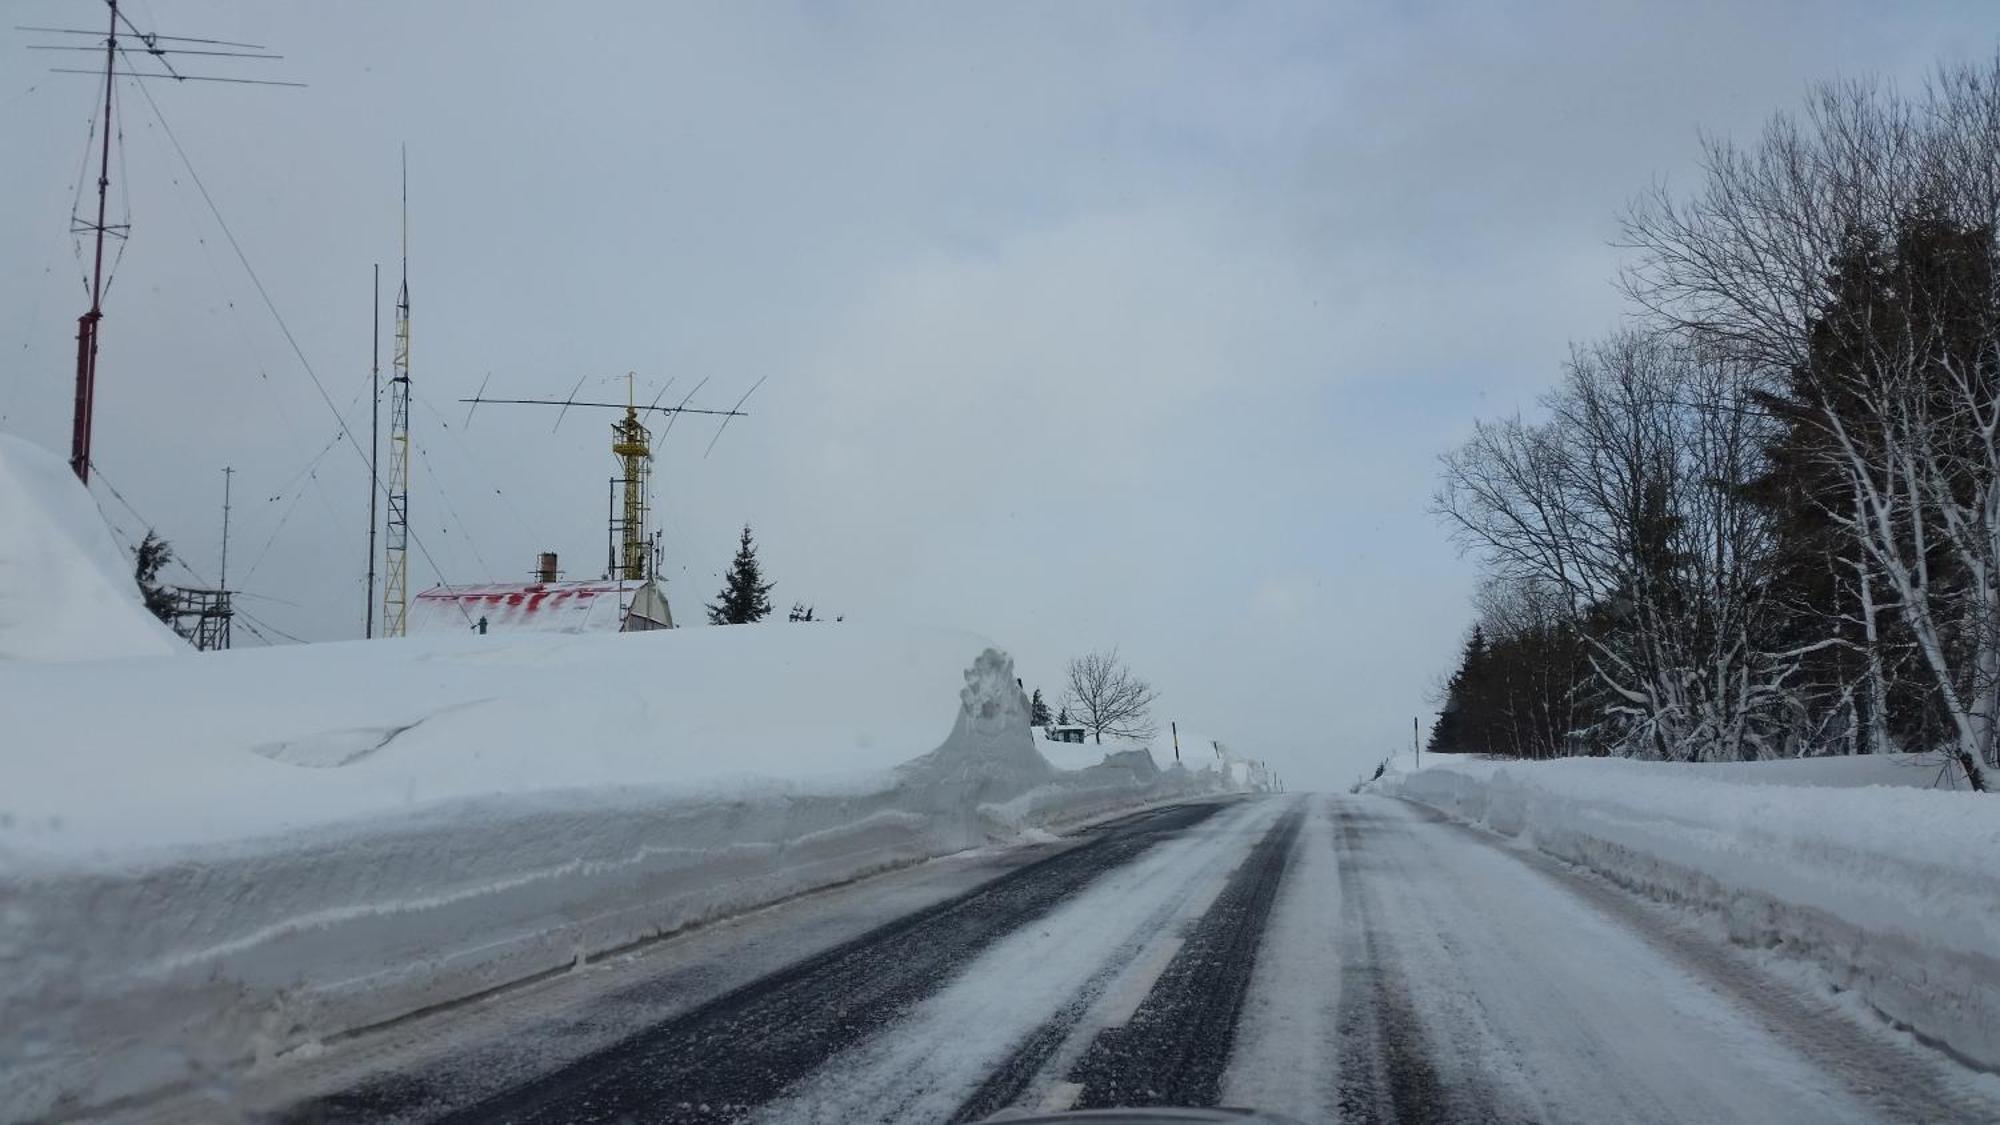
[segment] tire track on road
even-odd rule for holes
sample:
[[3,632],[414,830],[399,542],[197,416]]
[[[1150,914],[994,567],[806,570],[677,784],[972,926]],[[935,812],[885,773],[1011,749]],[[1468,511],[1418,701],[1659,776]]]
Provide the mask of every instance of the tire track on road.
[[1214,1106],[1269,916],[1301,831],[1306,809],[1290,810],[1256,846],[1206,913],[1192,926],[1181,947],[1125,1025],[1100,1031],[1068,1078],[1082,1087],[1075,1106],[1080,1109],[1120,1106]]
[[[883,925],[874,931],[736,990],[556,1071],[438,1120],[453,1122],[694,1122],[727,1119],[768,1100],[844,1048],[899,1019],[909,1008],[940,988],[984,949],[1014,930],[1040,918],[1098,878],[1218,811],[1224,805],[1206,802],[1158,809],[1100,827],[1092,841],[1009,873],[975,890]],[[423,1112],[391,1090],[357,1090],[297,1107],[287,1119],[298,1122],[403,1116]]]
[[1453,1119],[1436,1069],[1430,1061],[1432,1047],[1414,1010],[1406,980],[1381,952],[1372,890],[1362,871],[1365,860],[1362,826],[1347,808],[1328,809],[1334,824],[1342,897],[1342,969],[1337,1023],[1340,1043],[1338,1090],[1341,1120],[1355,1123],[1424,1122]]

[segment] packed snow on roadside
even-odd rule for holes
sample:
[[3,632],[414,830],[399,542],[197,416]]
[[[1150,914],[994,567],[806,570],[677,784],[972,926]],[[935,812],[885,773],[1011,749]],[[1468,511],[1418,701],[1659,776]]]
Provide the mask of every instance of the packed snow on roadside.
[[1093,739],[1078,744],[1048,739],[1045,727],[1034,727],[1035,745],[1043,758],[1059,769],[1069,770],[1170,769],[1177,765],[1194,773],[1212,772],[1224,786],[1262,791],[1270,788],[1269,776],[1262,764],[1241,756],[1217,739],[1192,731],[1160,731],[1148,738],[1106,737],[1101,743]]
[[119,580],[119,554],[87,496],[47,455],[0,446],[0,640],[0,716],[0,1120],[31,1119],[157,1090],[549,971],[638,940],[899,865],[988,844],[1045,836],[1048,827],[1145,803],[1237,788],[1222,770],[1159,769],[1143,752],[1070,770],[1039,755],[1009,657],[972,633],[845,623],[761,625],[581,637],[476,635],[193,653],[153,624]]
[[117,543],[89,495],[62,460],[39,447],[0,432],[0,661],[50,661],[187,652],[187,646],[144,608],[134,577],[132,560]]
[[253,649],[189,657],[8,667],[0,676],[0,708],[11,728],[0,758],[0,926],[0,1054],[12,1058],[0,1118],[40,1114],[65,1096],[94,1104],[397,1016],[702,921],[870,873],[1148,802],[1233,789],[1219,771],[1160,770],[1144,753],[1065,772],[1037,755],[1010,659],[971,634],[847,625],[702,628],[604,637],[484,637]]
[[1425,768],[1405,771],[1397,761],[1382,778],[1359,788],[1413,800],[1585,867],[1650,897],[1713,912],[1736,942],[1811,961],[1884,1017],[1987,1069],[2000,1070],[2000,831],[2000,797],[1932,787],[1941,776],[1936,762],[1914,755],[1691,765],[1593,758],[1533,763],[1427,758]]
[[1009,658],[972,634],[830,623],[677,630],[595,637],[482,637],[341,643],[163,658],[13,666],[0,673],[0,708],[11,725],[0,766],[0,1054],[14,1059],[0,1117],[33,1116],[69,1097],[88,1104],[149,1089],[529,976],[646,937],[870,873],[1143,803],[1234,788],[1219,771],[1161,770],[1142,752],[1077,770],[1058,770],[1037,753]]

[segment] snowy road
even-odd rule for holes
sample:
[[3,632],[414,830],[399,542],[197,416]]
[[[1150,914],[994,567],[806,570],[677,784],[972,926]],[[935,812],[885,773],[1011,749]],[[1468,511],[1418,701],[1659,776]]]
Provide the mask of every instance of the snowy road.
[[1682,916],[1561,865],[1399,802],[1373,797],[1280,797],[1161,808],[1099,827],[1075,841],[924,865],[668,941],[537,986],[379,1031],[209,1093],[254,1116],[295,1120],[921,1122],[978,1120],[1002,1108],[1134,1104],[1254,1104],[1308,1121],[1746,1121],[2000,1120],[2000,1080],[1973,1074],[1858,1012],[1807,975],[1728,945],[1701,919]]

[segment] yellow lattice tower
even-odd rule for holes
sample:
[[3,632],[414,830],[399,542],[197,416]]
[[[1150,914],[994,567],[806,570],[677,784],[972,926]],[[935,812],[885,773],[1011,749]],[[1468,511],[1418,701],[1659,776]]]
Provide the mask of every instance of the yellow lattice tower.
[[650,434],[640,421],[634,393],[634,375],[628,372],[628,401],[625,417],[612,425],[612,451],[619,460],[622,472],[622,531],[615,578],[642,581],[649,577],[649,544],[646,529],[648,510],[647,501],[651,455]]

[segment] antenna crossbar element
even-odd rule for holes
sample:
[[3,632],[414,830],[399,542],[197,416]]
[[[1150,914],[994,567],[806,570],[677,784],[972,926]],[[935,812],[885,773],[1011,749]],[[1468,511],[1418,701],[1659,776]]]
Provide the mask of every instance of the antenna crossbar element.
[[[116,75],[120,78],[163,79],[180,82],[197,81],[304,88],[307,83],[273,80],[265,80],[210,76],[173,74],[156,74],[127,71]],[[63,68],[50,68],[49,73],[68,74],[101,74],[103,71]]]
[[678,406],[640,405],[564,400],[473,397],[459,399],[458,402],[479,405],[541,405],[571,408],[603,408],[665,414],[683,414],[731,417],[748,417],[748,413],[732,410],[713,410]]
[[[181,48],[146,48],[144,53],[155,56],[162,56],[171,54],[219,57],[231,57],[269,59],[283,59],[283,55],[254,52],[221,51]],[[95,52],[101,49],[97,46],[58,44],[28,45],[27,50],[46,51]],[[99,73],[90,71],[86,73]]]

